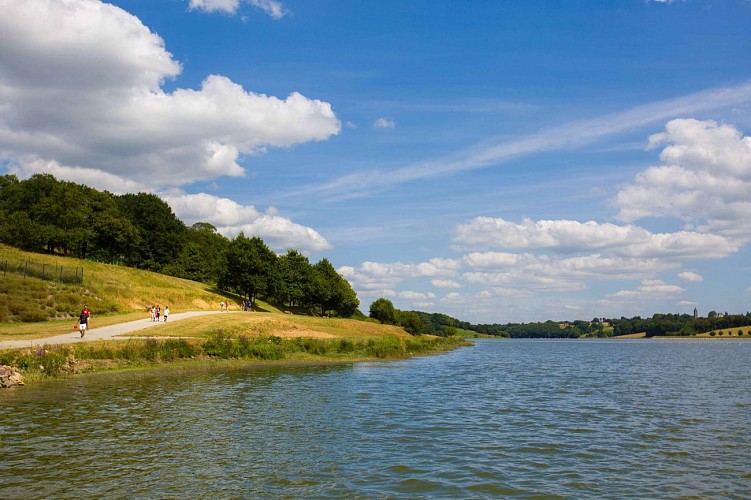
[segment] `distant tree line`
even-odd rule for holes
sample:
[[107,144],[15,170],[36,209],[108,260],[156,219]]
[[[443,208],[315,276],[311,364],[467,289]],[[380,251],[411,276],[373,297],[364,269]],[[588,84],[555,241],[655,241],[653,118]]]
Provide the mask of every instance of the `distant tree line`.
[[645,333],[647,337],[664,336],[688,336],[720,330],[747,326],[751,325],[751,313],[741,314],[722,314],[712,311],[705,317],[695,317],[687,314],[656,314],[649,318],[634,317],[630,318],[594,318],[590,321],[581,320],[561,322],[550,321],[526,323],[486,324],[472,324],[441,313],[428,313],[416,311],[399,311],[388,299],[380,298],[370,306],[370,317],[385,323],[403,326],[407,328],[406,324],[416,325],[420,332],[441,336],[451,336],[463,329],[486,335],[509,338],[546,338],[551,339],[593,337],[608,337],[639,333]]
[[688,336],[723,329],[751,325],[751,313],[741,314],[726,314],[722,315],[712,312],[705,318],[696,318],[688,314],[656,314],[650,318],[642,318],[638,316],[631,318],[595,318],[591,321],[583,321],[563,322],[547,321],[543,323],[516,323],[485,325],[470,325],[463,328],[490,335],[514,338],[568,338],[591,337],[606,337],[642,333],[648,337],[669,336]]
[[156,195],[147,193],[117,195],[72,182],[58,180],[50,174],[37,174],[21,182],[15,175],[0,176],[0,242],[28,251],[52,253],[129,266],[216,285],[223,289],[235,292],[253,303],[258,297],[304,312],[313,312],[348,317],[354,314],[359,304],[356,294],[347,281],[337,273],[329,261],[324,259],[314,265],[304,256],[295,250],[289,250],[286,255],[276,256],[259,237],[248,238],[242,234],[233,239],[224,238],[210,223],[200,222],[188,227],[176,217],[170,206]]
[[751,325],[751,313],[730,315],[720,315],[711,312],[707,318],[696,318],[687,314],[656,314],[649,318],[634,317],[630,318],[595,318],[591,321],[556,322],[552,321],[532,323],[487,324],[463,326],[466,329],[490,335],[513,338],[568,338],[591,337],[607,337],[641,333],[645,333],[647,337],[664,336],[689,336],[721,329]]
[[613,325],[613,335],[621,335],[644,332],[648,336],[689,336],[724,329],[751,325],[751,313],[739,314],[719,314],[712,310],[706,317],[699,317],[695,318],[691,315],[685,314],[656,314],[649,318],[644,319],[640,317],[613,319],[607,320]]

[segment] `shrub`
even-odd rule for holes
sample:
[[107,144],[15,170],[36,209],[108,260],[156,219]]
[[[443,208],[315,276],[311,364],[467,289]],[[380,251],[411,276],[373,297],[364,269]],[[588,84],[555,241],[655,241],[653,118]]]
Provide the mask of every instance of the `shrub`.
[[155,362],[159,359],[160,350],[159,341],[153,338],[149,338],[144,341],[143,348],[143,357],[149,361]]
[[338,344],[336,350],[340,353],[351,353],[355,351],[355,346],[352,340],[344,338],[338,340]]
[[285,355],[284,343],[281,338],[274,336],[248,337],[243,334],[235,338],[230,334],[223,331],[218,331],[212,333],[203,345],[203,352],[207,355],[220,358],[256,358],[269,360],[274,359],[283,359]]
[[377,339],[379,340],[370,339],[366,345],[365,350],[368,355],[380,358],[385,358],[406,352],[403,346],[397,339],[389,338]]
[[233,349],[231,336],[222,330],[218,330],[210,333],[208,338],[204,343],[202,347],[203,350],[206,355],[223,358],[227,358],[232,357],[232,349]]
[[249,345],[249,357],[254,357],[266,360],[275,360],[282,359],[285,357],[282,345],[268,338],[257,338],[257,341]]
[[45,310],[36,308],[29,307],[21,309],[18,313],[19,318],[21,322],[38,322],[47,320],[49,318],[49,314]]
[[171,361],[177,359],[190,358],[196,356],[198,353],[198,349],[192,344],[183,339],[168,339],[159,344],[159,356],[162,361]]
[[329,350],[331,346],[330,342],[322,339],[308,338],[298,338],[297,341],[303,351],[311,354],[318,355],[322,355],[326,354]]
[[65,372],[72,371],[72,352],[69,347],[59,346],[50,347],[45,345],[34,349],[28,349],[11,352],[3,357],[3,363],[8,364],[28,373],[38,373],[47,376],[57,376]]
[[115,357],[114,350],[108,345],[103,343],[98,345],[91,343],[93,344],[79,344],[74,347],[74,352],[77,359],[85,360],[92,359],[114,359]]
[[114,357],[118,359],[126,360],[131,361],[137,361],[140,357],[140,353],[141,349],[137,342],[133,341],[129,341],[114,353]]

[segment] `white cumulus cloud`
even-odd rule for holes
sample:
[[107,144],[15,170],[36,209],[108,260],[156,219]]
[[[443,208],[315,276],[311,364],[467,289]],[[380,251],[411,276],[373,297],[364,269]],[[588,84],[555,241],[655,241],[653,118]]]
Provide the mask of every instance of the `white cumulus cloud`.
[[443,288],[456,289],[461,288],[461,284],[453,280],[447,279],[432,279],[431,284],[437,288]]
[[73,180],[84,182],[92,169],[136,182],[147,183],[154,189],[183,185],[220,176],[243,176],[245,171],[238,161],[244,156],[262,152],[268,147],[288,147],[299,143],[324,140],[340,131],[340,124],[328,103],[307,98],[294,91],[285,99],[254,93],[220,75],[207,75],[199,89],[162,90],[162,83],[179,75],[182,67],[165,48],[164,41],[146,27],[138,18],[115,6],[95,0],[73,2],[60,0],[0,1],[0,34],[14,43],[0,43],[0,160],[21,171],[35,162],[53,162],[78,174]]
[[[664,257],[683,259],[708,258],[722,258],[739,250],[739,242],[719,235],[686,231],[670,233],[652,233],[640,227],[631,225],[623,226],[592,221],[582,222],[567,220],[548,220],[534,221],[527,219],[518,224],[499,218],[478,217],[465,224],[458,226],[453,240],[462,246],[485,248],[548,249],[561,253],[596,252],[621,257],[647,258]],[[518,257],[514,254],[470,254],[465,259],[483,259],[506,260],[509,265],[513,265]],[[472,265],[483,265],[479,261]]]
[[678,274],[678,276],[681,280],[689,282],[699,282],[703,281],[703,277],[699,274],[691,271],[685,271]]
[[651,167],[638,174],[632,183],[620,190],[613,202],[619,210],[618,216],[621,220],[630,221],[648,217],[675,217],[693,225],[701,232],[718,234],[744,242],[751,238],[751,199],[747,196],[751,189],[751,137],[744,136],[731,125],[691,119],[678,119],[667,123],[665,132],[651,136],[650,143],[652,147],[667,144],[659,156],[664,165]]
[[314,229],[297,224],[271,210],[263,214],[251,205],[241,205],[232,200],[203,193],[195,194],[169,193],[161,196],[172,208],[177,216],[188,225],[197,222],[208,222],[215,226],[220,233],[228,237],[234,237],[241,232],[248,236],[260,236],[269,247],[277,251],[283,251],[292,248],[302,251],[319,251],[331,249],[330,243]]

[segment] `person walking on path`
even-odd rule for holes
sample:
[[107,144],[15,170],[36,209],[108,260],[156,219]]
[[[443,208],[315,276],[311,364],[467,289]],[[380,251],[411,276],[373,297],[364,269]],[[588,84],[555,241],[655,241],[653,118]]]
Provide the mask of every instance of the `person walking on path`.
[[85,312],[83,309],[79,317],[79,324],[80,338],[83,338],[86,332],[88,324],[88,317]]
[[87,328],[90,321],[91,312],[86,304],[84,307],[82,313],[86,315],[86,320]]
[[150,314],[151,322],[154,322],[155,320],[155,306],[152,305],[150,308]]
[[169,306],[167,305],[165,305],[164,314],[163,313],[164,318],[164,322],[167,322],[168,317],[170,312],[169,310]]
[[155,320],[158,324],[159,321],[160,323],[161,309],[159,305],[156,305],[155,312]]

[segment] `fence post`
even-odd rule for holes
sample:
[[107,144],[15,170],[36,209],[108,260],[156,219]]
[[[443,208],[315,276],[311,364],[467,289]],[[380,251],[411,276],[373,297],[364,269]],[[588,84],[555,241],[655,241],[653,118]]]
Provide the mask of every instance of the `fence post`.
[[25,261],[24,274],[24,282],[26,277],[28,268],[28,261]]

